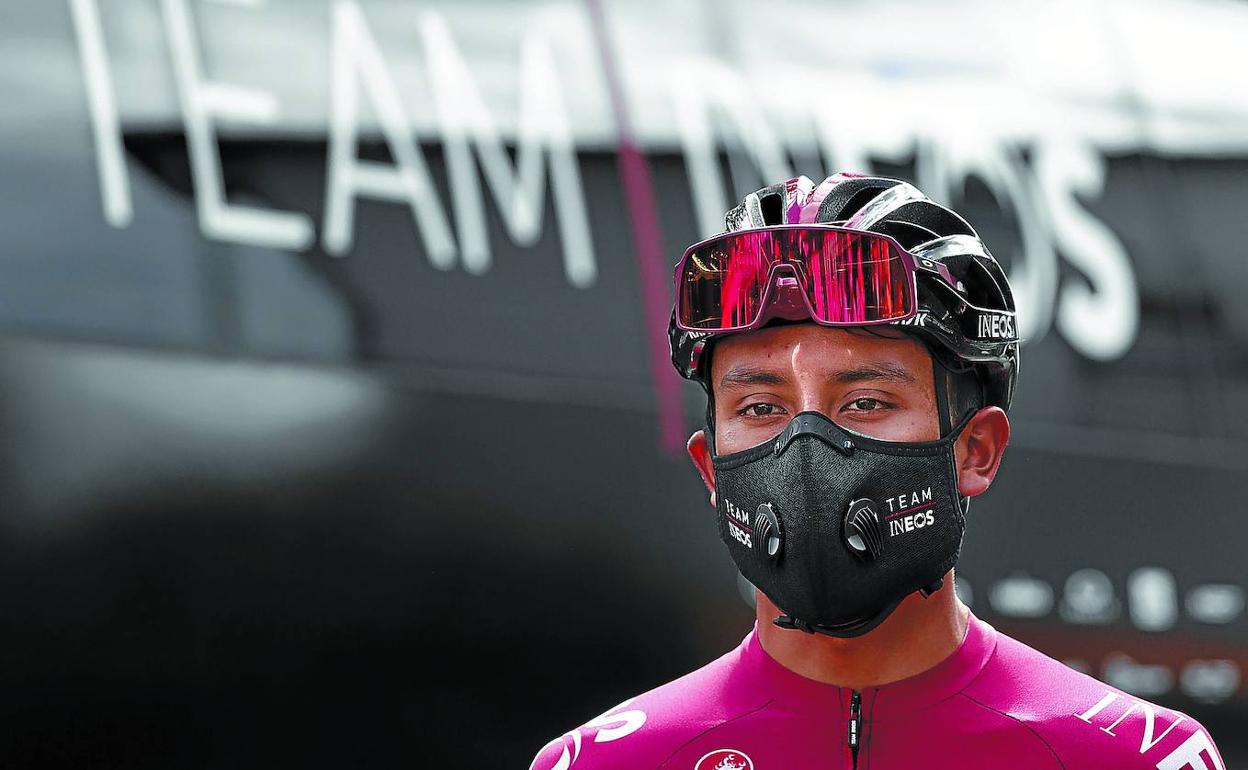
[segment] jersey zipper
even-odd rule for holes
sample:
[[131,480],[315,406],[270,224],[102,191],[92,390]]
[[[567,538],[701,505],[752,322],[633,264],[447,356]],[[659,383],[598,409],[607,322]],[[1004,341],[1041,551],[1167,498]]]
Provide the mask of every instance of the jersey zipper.
[[847,736],[847,744],[851,753],[853,770],[857,770],[859,745],[861,738],[862,721],[861,716],[861,694],[855,690],[851,690]]

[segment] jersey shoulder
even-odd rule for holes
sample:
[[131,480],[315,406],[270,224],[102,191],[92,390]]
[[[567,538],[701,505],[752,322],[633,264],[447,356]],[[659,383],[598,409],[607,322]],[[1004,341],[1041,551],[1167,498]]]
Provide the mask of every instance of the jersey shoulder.
[[1225,765],[1209,734],[1199,722],[1184,713],[1143,700],[1071,668],[1017,640],[999,632],[995,651],[979,676],[961,694],[983,707],[1022,724],[1051,750],[1058,765],[1066,770],[1225,770]]
[[740,658],[741,648],[737,648],[703,667],[624,702],[580,726],[548,742],[538,753],[530,765],[530,770],[648,770],[661,767],[669,758],[697,736],[759,706],[766,698],[733,682],[732,673]]

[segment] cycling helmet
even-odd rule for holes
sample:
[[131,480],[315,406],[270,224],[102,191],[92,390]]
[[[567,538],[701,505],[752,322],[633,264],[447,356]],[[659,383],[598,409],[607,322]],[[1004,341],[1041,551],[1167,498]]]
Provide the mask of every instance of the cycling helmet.
[[[817,185],[804,175],[754,191],[725,215],[726,232],[783,225],[825,224],[890,235],[915,257],[944,267],[945,280],[930,272],[916,273],[918,308],[917,316],[893,324],[923,340],[937,361],[953,372],[973,371],[982,388],[984,405],[994,405],[1009,410],[1020,360],[1014,300],[1005,273],[972,228],[960,215],[928,198],[914,186],[898,179],[837,173]],[[682,377],[700,382],[709,395],[709,348],[718,338],[735,332],[688,331],[677,327],[675,308],[668,329],[673,364]]]

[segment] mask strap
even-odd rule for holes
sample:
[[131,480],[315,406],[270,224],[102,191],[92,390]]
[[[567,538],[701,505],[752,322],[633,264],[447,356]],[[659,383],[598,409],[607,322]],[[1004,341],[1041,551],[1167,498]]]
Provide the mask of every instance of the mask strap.
[[[950,402],[951,383],[953,375],[951,370],[940,363],[935,355],[932,355],[934,382],[940,432],[942,439],[948,436],[953,430]],[[970,503],[970,498],[962,495],[955,490],[957,503],[964,518],[969,513]],[[960,424],[967,415],[959,415]]]
[[706,397],[705,422],[707,436],[712,457],[715,456],[714,427],[714,407],[711,381],[710,381],[712,345],[713,340],[709,340],[703,349],[700,365],[702,369],[701,375],[697,380],[704,390]]
[[706,409],[705,416],[707,437],[712,456],[713,458],[715,454],[714,429],[714,405],[709,386],[706,389]]
[[940,364],[937,360],[937,355],[931,355],[940,435],[942,439],[947,436],[953,427],[950,414],[949,401],[950,386],[948,369]]

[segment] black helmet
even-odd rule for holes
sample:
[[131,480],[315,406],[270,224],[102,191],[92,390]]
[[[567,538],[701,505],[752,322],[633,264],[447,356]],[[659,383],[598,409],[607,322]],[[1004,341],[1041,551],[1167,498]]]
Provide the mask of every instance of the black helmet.
[[[943,265],[956,283],[956,288],[930,274],[917,273],[918,311],[916,317],[893,323],[921,338],[940,361],[953,369],[973,369],[982,384],[986,404],[1009,410],[1020,358],[1014,300],[1005,273],[964,218],[929,199],[914,186],[897,179],[839,173],[817,185],[803,175],[753,192],[725,215],[726,231],[796,224],[827,224],[889,235],[922,262]],[[682,330],[677,326],[674,309],[668,331],[673,363],[682,377],[700,382],[709,392],[708,373],[704,358],[709,344],[726,333]]]

